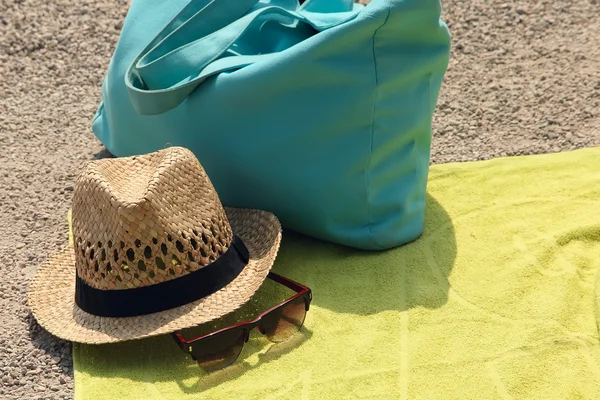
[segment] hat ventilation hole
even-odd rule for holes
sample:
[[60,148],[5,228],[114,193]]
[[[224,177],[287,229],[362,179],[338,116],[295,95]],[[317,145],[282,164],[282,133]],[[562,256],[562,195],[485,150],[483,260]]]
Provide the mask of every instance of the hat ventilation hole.
[[198,247],[197,242],[194,238],[191,238],[190,241],[192,247],[193,247],[196,251]]
[[90,260],[93,260],[94,258],[94,250],[93,248],[91,249],[90,250],[89,256]]
[[112,248],[112,241],[108,241],[107,246],[109,247],[107,248]]
[[182,253],[184,252],[182,243],[178,240],[176,242],[176,247],[179,252]]
[[106,253],[105,249],[102,249],[101,254],[101,261],[105,261],[106,259]]
[[155,261],[157,268],[164,271],[165,269],[166,271],[166,266],[162,259],[160,257],[156,257]]
[[172,264],[175,266],[180,266],[181,264],[181,262],[177,256],[173,254],[172,257]]
[[162,243],[161,246],[161,250],[162,254],[166,256],[167,254],[168,249],[167,248],[166,244]]
[[152,238],[152,242],[156,245],[158,242],[157,238]]
[[122,240],[120,243],[120,249],[123,250],[125,246],[125,244]]
[[118,258],[118,253],[117,249],[114,249],[113,256],[115,262],[118,262],[119,256]]
[[146,259],[150,259],[152,256],[152,251],[150,247],[151,246],[146,246],[144,251],[144,255]]
[[136,239],[135,242],[135,246],[138,248],[142,247],[141,246],[141,241],[138,239]]
[[127,252],[126,253],[127,257],[129,260],[130,261],[134,261],[135,255],[134,250],[132,248],[128,248]]
[[145,272],[146,270],[146,265],[144,261],[143,260],[139,260],[138,263],[138,270],[143,271],[141,272]]

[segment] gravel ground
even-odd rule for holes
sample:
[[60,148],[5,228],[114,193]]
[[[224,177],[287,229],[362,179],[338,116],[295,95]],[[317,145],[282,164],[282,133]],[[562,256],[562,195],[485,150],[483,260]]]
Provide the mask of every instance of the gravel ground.
[[[90,122],[99,101],[100,84],[127,10],[127,1],[105,0],[70,1],[0,0],[0,186],[0,395],[1,399],[53,399],[72,398],[73,376],[70,344],[53,338],[35,323],[25,305],[26,285],[46,255],[64,246],[67,240],[65,216],[71,200],[75,172],[85,161],[103,155],[103,148],[91,134]],[[596,0],[531,0],[523,1],[477,0],[444,2],[444,18],[449,24],[453,37],[452,57],[434,120],[434,137],[432,161],[436,163],[493,158],[499,156],[553,152],[600,145],[600,48],[596,44],[600,34],[600,2]]]

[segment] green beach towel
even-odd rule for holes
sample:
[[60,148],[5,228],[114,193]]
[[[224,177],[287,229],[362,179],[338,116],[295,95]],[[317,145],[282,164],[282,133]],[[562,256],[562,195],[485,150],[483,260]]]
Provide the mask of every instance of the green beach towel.
[[[235,365],[212,374],[206,374],[166,336],[109,345],[74,345],[75,399],[132,399],[416,399],[600,399],[600,349],[598,331],[600,248],[600,148],[565,153],[433,166],[429,177],[425,234],[409,245],[383,252],[362,252],[286,233],[274,271],[312,287],[314,298],[303,330],[287,343],[271,344],[255,330]],[[267,282],[249,304],[228,319],[246,318],[288,295],[272,282]]]

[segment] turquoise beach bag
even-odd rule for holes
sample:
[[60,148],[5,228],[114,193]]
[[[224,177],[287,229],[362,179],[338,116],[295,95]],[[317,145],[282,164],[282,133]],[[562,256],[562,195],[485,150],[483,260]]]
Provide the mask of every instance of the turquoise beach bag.
[[440,0],[374,0],[365,7],[350,0],[309,0],[301,4],[296,0],[133,0],[102,86],[102,101],[93,122],[93,132],[116,157],[143,154],[173,145],[187,147],[197,155],[226,206],[255,208],[272,211],[285,227],[317,238],[362,249],[387,249],[413,240],[422,235],[431,139],[431,120],[448,63],[450,35],[440,16]]

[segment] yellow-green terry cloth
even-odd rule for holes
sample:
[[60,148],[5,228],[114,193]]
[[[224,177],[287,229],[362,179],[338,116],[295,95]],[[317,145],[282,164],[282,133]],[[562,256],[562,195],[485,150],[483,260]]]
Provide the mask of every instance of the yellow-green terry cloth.
[[[433,166],[429,178],[425,234],[414,243],[385,252],[361,252],[287,233],[273,270],[312,287],[314,298],[302,332],[288,342],[273,345],[255,330],[235,365],[208,375],[176,346],[169,335],[114,345],[74,345],[75,393],[78,400],[150,399],[173,400],[220,399],[487,399],[600,399],[600,349],[598,332],[600,249],[600,149],[587,149],[567,153],[499,159],[490,161]],[[280,292],[276,283],[266,282],[250,304],[235,317],[261,311],[289,293]]]

